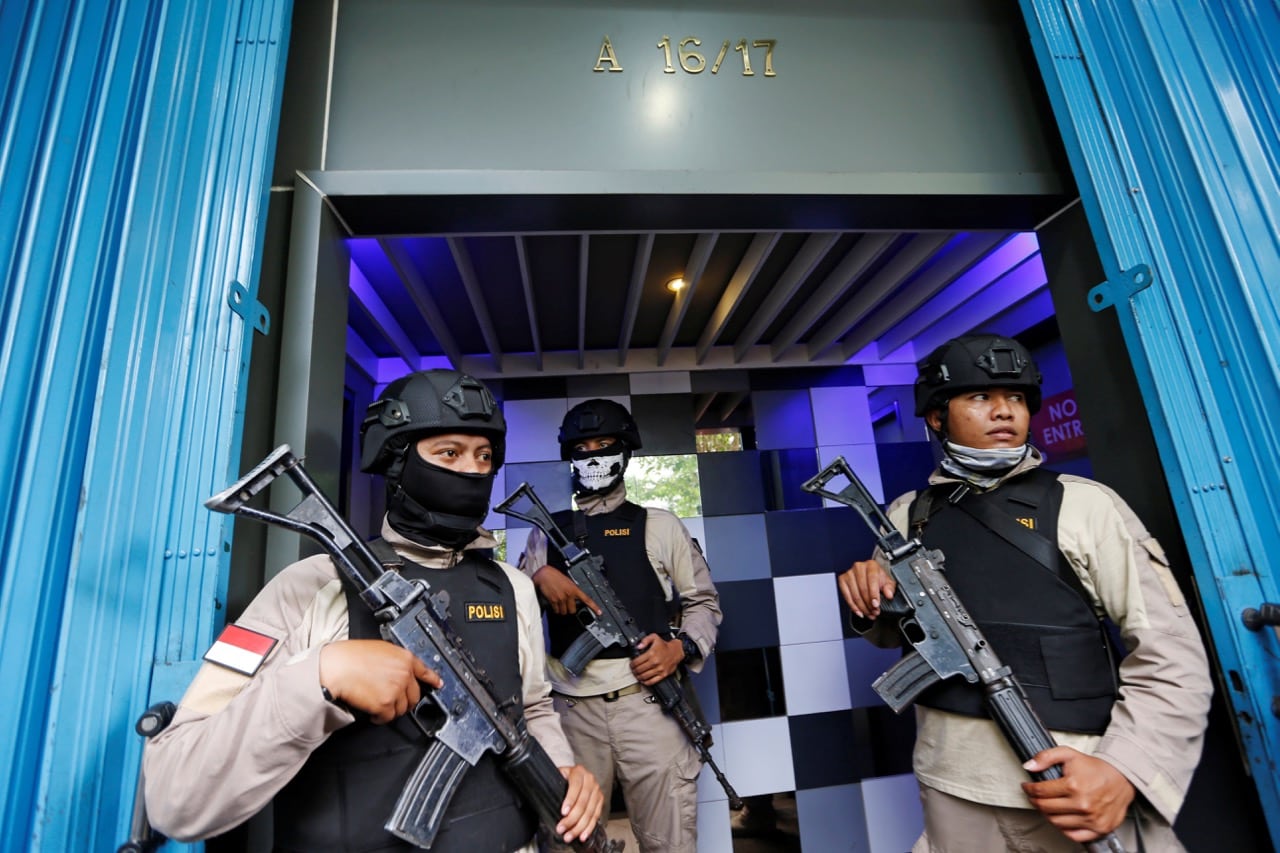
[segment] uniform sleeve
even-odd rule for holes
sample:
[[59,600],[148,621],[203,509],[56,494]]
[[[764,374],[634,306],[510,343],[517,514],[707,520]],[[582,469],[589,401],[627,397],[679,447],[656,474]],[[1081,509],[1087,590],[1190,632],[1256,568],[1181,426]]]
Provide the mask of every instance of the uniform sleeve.
[[689,636],[697,645],[702,654],[700,658],[688,664],[688,669],[699,672],[714,649],[722,616],[717,592],[712,582],[710,569],[700,549],[695,545],[689,532],[675,515],[667,511],[650,508],[646,525],[652,526],[656,535],[652,538],[646,535],[646,547],[650,548],[651,561],[670,578],[673,590],[679,596],[681,611],[681,631]]
[[279,641],[252,678],[208,662],[202,666],[188,689],[170,726],[148,741],[144,749],[145,800],[149,818],[158,831],[177,840],[193,840],[224,832],[256,814],[297,772],[313,750],[333,732],[352,721],[351,714],[324,700],[319,684],[319,648],[328,641],[347,638],[346,602],[329,560],[322,558],[296,563],[282,571],[259,593],[236,624]]
[[521,572],[531,578],[543,567],[548,564],[547,541],[545,534],[538,527],[532,527],[529,532],[524,550],[520,557],[518,567]]
[[519,621],[519,663],[522,682],[522,698],[525,717],[529,731],[552,759],[558,767],[572,766],[575,762],[572,750],[563,732],[551,698],[551,685],[548,679],[543,627],[535,589],[531,581],[518,570],[504,564],[515,590],[517,617]]
[[1180,809],[1201,754],[1212,689],[1206,654],[1199,634],[1162,549],[1120,497],[1099,483],[1063,477],[1064,495],[1059,541],[1089,590],[1118,627],[1128,652],[1119,666],[1120,695],[1096,754],[1118,768],[1167,821],[1172,822]]

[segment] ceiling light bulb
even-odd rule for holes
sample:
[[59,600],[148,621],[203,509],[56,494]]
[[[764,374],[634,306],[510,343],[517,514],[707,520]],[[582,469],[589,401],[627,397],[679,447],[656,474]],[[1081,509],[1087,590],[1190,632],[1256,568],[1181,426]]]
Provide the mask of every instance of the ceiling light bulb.
[[666,284],[668,290],[674,293],[678,293],[685,287],[685,283],[682,277],[675,277]]

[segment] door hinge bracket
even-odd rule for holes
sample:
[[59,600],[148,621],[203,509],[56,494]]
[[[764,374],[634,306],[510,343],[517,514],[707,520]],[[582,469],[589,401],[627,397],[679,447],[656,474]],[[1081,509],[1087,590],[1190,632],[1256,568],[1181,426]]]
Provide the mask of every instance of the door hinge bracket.
[[239,315],[260,334],[267,335],[270,327],[270,315],[264,306],[256,299],[256,295],[240,282],[233,280],[228,298],[228,303],[233,312]]
[[1154,276],[1149,265],[1140,264],[1123,271],[1118,277],[1103,282],[1090,289],[1087,296],[1089,306],[1095,313],[1117,305],[1129,299],[1138,292],[1150,286],[1154,280]]

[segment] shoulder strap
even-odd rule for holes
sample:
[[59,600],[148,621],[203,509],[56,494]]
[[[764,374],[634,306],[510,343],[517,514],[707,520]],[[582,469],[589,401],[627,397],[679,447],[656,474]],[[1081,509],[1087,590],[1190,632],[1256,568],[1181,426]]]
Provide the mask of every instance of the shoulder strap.
[[[954,505],[1040,565],[1059,577],[1088,604],[1091,600],[1080,578],[1071,567],[1064,565],[1056,542],[1031,530],[1006,513],[983,501],[967,501],[962,499],[954,501]],[[1034,506],[1046,501],[1060,501],[1060,495],[1051,491],[1058,483],[1058,473],[1037,467],[1020,478],[1022,488],[1017,500]],[[1052,515],[1057,517],[1056,506]]]
[[404,563],[403,559],[385,539],[377,538],[367,542],[369,549],[384,567],[398,570]]
[[909,520],[908,527],[909,535],[916,537],[922,536],[924,527],[930,517],[934,501],[934,494],[931,487],[918,492],[909,507]]
[[585,514],[573,508],[553,512],[551,517],[554,524],[564,532],[567,526],[572,526],[571,537],[573,542],[579,547],[586,547],[587,533],[585,518]]
[[984,502],[974,502],[961,500],[954,505],[1042,566],[1057,574],[1056,546],[1045,537],[1035,533],[1013,518]]
[[908,531],[911,536],[921,539],[925,527],[934,514],[949,504],[953,504],[969,492],[969,486],[961,484],[958,488],[953,484],[937,484],[926,488],[918,492],[909,507]]
[[618,516],[631,522],[635,522],[647,517],[647,510],[642,506],[629,501],[624,501],[615,512]]

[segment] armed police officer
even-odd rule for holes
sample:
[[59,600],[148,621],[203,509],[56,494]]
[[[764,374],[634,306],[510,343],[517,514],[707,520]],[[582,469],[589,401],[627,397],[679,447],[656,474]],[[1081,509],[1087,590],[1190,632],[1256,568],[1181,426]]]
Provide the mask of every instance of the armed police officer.
[[[431,742],[404,714],[418,702],[424,687],[440,687],[440,677],[407,650],[381,639],[374,617],[327,556],[315,556],[285,567],[252,601],[222,645],[240,643],[240,654],[210,654],[194,679],[170,727],[147,743],[144,760],[147,812],[160,832],[180,840],[206,837],[239,825],[272,801],[275,850],[413,850],[382,828],[407,780]],[[362,427],[362,470],[386,477],[387,511],[375,552],[384,563],[399,562],[399,571],[449,593],[452,626],[487,673],[500,696],[519,699],[528,728],[569,782],[558,836],[584,840],[598,821],[604,799],[591,774],[576,764],[551,703],[540,614],[533,585],[518,571],[487,556],[495,541],[481,526],[487,512],[494,475],[503,462],[506,423],[489,390],[474,378],[450,369],[413,373],[391,383],[369,408]],[[467,772],[450,802],[432,851],[535,850],[536,817],[488,752]]]
[[[1059,745],[1034,757],[1024,768],[985,711],[979,687],[952,678],[927,690],[917,699],[917,736],[913,762],[923,804],[925,830],[912,853],[989,853],[993,851],[1078,851],[1081,844],[1115,830],[1128,850],[1182,851],[1171,828],[1199,759],[1212,689],[1203,646],[1162,549],[1120,497],[1097,481],[1041,469],[1042,455],[1028,440],[1030,418],[1041,406],[1040,374],[1029,353],[1018,341],[994,335],[970,335],[948,341],[925,358],[915,385],[915,407],[943,448],[943,458],[925,490],[900,496],[887,511],[897,528],[945,554],[948,579],[998,656],[1011,668]],[[859,631],[881,645],[896,645],[896,625],[873,622],[896,585],[875,559],[857,562],[837,580]],[[1062,779],[1030,782],[1025,771],[1040,772],[1060,764]],[[1104,617],[1116,625],[1126,650],[1110,649]]]
[[640,656],[630,658],[628,650],[612,646],[588,664],[576,678],[557,661],[584,628],[575,614],[581,605],[600,612],[595,603],[568,577],[560,554],[549,554],[545,537],[538,529],[532,530],[519,566],[531,576],[546,604],[551,657],[549,667],[556,707],[575,755],[592,773],[608,796],[615,779],[620,783],[633,832],[642,851],[695,853],[697,780],[701,767],[699,756],[675,722],[644,688],[686,667],[697,672],[714,647],[721,616],[718,597],[702,554],[677,516],[663,509],[629,503],[623,475],[633,452],[642,447],[639,429],[627,408],[611,400],[592,399],[572,407],[564,418],[558,434],[562,459],[568,461],[577,510],[555,515],[557,526],[603,560],[606,579],[645,635]]

